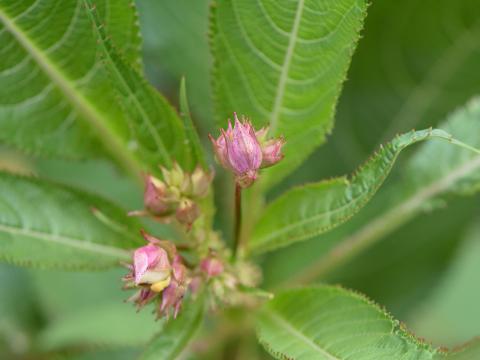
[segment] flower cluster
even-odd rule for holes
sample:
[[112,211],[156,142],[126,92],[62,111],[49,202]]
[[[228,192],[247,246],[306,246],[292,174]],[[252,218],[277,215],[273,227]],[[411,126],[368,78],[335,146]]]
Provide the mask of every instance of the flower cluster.
[[198,217],[200,213],[196,200],[206,197],[213,175],[204,171],[201,167],[197,167],[191,174],[183,171],[177,163],[173,167],[170,171],[162,167],[163,181],[151,175],[146,176],[145,181],[144,204],[144,210],[130,212],[130,215],[146,215],[151,216],[158,220],[167,221],[174,218],[189,228]]
[[280,161],[283,157],[281,150],[285,142],[282,137],[274,139],[267,140],[268,127],[255,131],[250,121],[243,119],[240,121],[234,112],[234,128],[229,121],[227,130],[221,130],[221,135],[216,139],[210,135],[209,136],[214,148],[215,153],[217,160],[224,168],[233,172],[237,183],[242,187],[249,187],[257,179],[259,169],[271,166]]
[[183,298],[188,285],[189,280],[187,276],[187,270],[180,255],[177,250],[174,244],[168,241],[163,241],[145,233],[143,235],[148,244],[135,250],[133,256],[133,265],[129,265],[130,273],[124,277],[125,284],[124,288],[128,289],[133,288],[140,288],[128,301],[132,301],[140,308],[153,301],[158,300],[157,317],[166,316],[173,312],[174,319],[180,310]]
[[[172,242],[156,238],[144,232],[142,234],[148,244],[133,251],[132,264],[127,265],[130,271],[124,278],[126,289],[138,289],[129,300],[135,303],[139,309],[150,303],[156,303],[157,317],[168,316],[172,314],[175,319],[181,308],[184,297],[187,293],[195,294],[202,288],[206,288],[213,307],[218,303],[235,305],[240,304],[244,305],[259,300],[247,291],[257,286],[260,280],[260,273],[257,268],[238,259],[234,262],[229,261],[232,253],[220,240],[217,234],[208,227],[206,221],[198,221],[192,229],[192,225],[200,215],[199,200],[207,195],[213,175],[198,167],[191,173],[184,172],[177,163],[169,170],[162,168],[162,180],[150,175],[145,177],[144,210],[131,212],[130,215],[148,216],[158,221],[167,222],[174,219],[185,226],[187,231],[182,235],[188,242],[177,247],[188,252],[188,263],[184,261],[177,248]],[[267,127],[255,131],[251,123],[245,119],[239,120],[235,114],[234,127],[229,120],[228,128],[216,139],[210,136],[217,159],[222,166],[234,173],[238,189],[250,186],[257,178],[260,169],[274,165],[283,158],[282,147],[285,142],[283,138],[267,139]]]

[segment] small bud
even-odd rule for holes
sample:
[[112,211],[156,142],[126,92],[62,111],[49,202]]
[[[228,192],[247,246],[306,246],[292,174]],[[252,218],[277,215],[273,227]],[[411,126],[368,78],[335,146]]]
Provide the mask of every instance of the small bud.
[[176,211],[176,218],[180,223],[184,224],[190,228],[193,223],[200,215],[200,211],[196,203],[189,199],[186,198],[181,200],[179,205]]
[[172,169],[168,170],[164,168],[161,169],[164,177],[165,181],[169,188],[176,188],[179,192],[183,193],[187,191],[190,186],[190,179],[181,168],[178,163],[174,163]]
[[262,146],[262,168],[269,167],[273,165],[282,160],[284,155],[282,154],[281,150],[286,141],[282,138],[278,138],[276,139],[272,139],[265,142]]
[[222,134],[215,140],[213,136],[209,134],[209,137],[212,143],[216,158],[220,165],[226,169],[230,169],[230,167],[227,156],[227,152],[226,143],[225,139],[224,134],[228,134],[226,135],[230,137],[233,131],[230,120],[229,122],[227,130],[222,132]]
[[145,209],[151,214],[155,216],[162,216],[168,214],[171,210],[171,204],[168,199],[166,194],[167,190],[165,183],[158,179],[150,175],[145,178],[144,205]]
[[214,277],[220,275],[224,270],[224,266],[222,262],[218,259],[214,257],[207,257],[201,261],[200,267],[203,272],[209,277]]
[[202,198],[206,196],[208,192],[210,184],[213,179],[213,174],[205,172],[199,165],[191,175],[191,192],[193,197]]

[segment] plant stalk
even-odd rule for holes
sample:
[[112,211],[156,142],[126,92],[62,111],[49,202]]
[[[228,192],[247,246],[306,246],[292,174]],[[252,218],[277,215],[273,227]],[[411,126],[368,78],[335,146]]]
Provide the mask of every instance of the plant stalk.
[[241,189],[240,185],[235,182],[235,197],[234,204],[235,202],[234,223],[235,223],[234,228],[234,234],[233,255],[233,259],[237,258],[238,251],[241,244],[240,238],[241,238],[242,214],[242,196]]

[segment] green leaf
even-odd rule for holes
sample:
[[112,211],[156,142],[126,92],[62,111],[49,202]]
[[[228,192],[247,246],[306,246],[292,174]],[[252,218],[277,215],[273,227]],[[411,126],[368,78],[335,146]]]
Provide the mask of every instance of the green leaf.
[[180,88],[180,103],[181,117],[183,121],[183,125],[186,131],[187,135],[187,139],[188,143],[184,144],[192,149],[189,169],[192,170],[197,164],[201,165],[205,169],[207,169],[207,163],[205,157],[204,151],[202,147],[200,139],[191,117],[187,96],[186,92],[186,88],[185,77],[182,77]]
[[387,141],[396,134],[408,131],[413,128],[434,127],[460,105],[465,103],[479,91],[480,74],[476,69],[480,59],[480,45],[477,40],[480,36],[480,8],[476,0],[461,0],[453,2],[448,0],[437,0],[434,4],[427,1],[406,0],[401,2],[394,0],[386,0],[379,2],[371,2],[361,41],[353,58],[352,63],[337,111],[335,132],[329,142],[334,142],[337,162],[345,162],[349,168],[363,160],[379,144]]
[[120,302],[112,302],[81,309],[64,317],[59,318],[55,321],[47,326],[45,330],[39,335],[39,345],[46,350],[60,349],[66,347],[97,346],[113,346],[122,347],[141,346],[146,344],[153,335],[160,327],[160,325],[150,311],[146,310],[138,312],[133,305]]
[[[181,126],[178,117],[162,97],[151,88],[138,72],[138,49],[139,41],[135,23],[136,15],[130,1],[113,2],[106,0],[94,2],[97,10],[92,11],[87,0],[77,0],[66,3],[54,0],[32,1],[19,3],[5,0],[0,0],[0,42],[4,45],[0,51],[0,81],[4,85],[0,91],[0,139],[4,142],[34,153],[71,158],[100,156],[106,150],[121,164],[131,172],[137,175],[144,170],[144,164],[152,165],[153,160],[162,149],[158,139],[169,139],[164,148],[173,151],[181,146],[173,144],[172,128]],[[102,23],[102,34],[108,34],[115,45],[115,54],[99,39],[98,28],[92,25],[92,16],[98,16],[98,22]],[[125,115],[116,103],[116,97],[134,104]],[[139,110],[137,102],[139,96],[145,97]],[[126,65],[133,60],[135,65]],[[101,57],[107,67],[102,66]],[[112,78],[112,67],[116,76]],[[125,46],[117,43],[126,41]],[[117,62],[112,65],[112,57]]]
[[93,195],[35,179],[14,176],[0,173],[0,259],[14,264],[47,268],[52,267],[64,269],[99,269],[118,265],[120,261],[129,261],[130,255],[126,249],[137,247],[141,243],[136,220],[127,217],[124,210]]
[[181,165],[185,166],[190,149],[182,123],[177,113],[160,93],[149,84],[136,69],[126,62],[116,49],[107,32],[100,16],[92,0],[84,0],[87,7],[92,10],[87,12],[95,26],[97,41],[99,45],[103,64],[111,81],[111,85],[116,93],[116,100],[127,117],[130,124],[130,135],[133,139],[126,144],[129,148],[134,150],[141,161],[150,165],[150,171],[159,173],[158,164],[171,168],[173,158]]
[[377,359],[433,359],[456,358],[454,352],[450,357],[417,339],[387,313],[363,296],[341,288],[329,286],[320,286],[283,292],[264,306],[258,319],[258,338],[267,350],[277,359],[290,359],[294,360],[309,359],[341,360],[346,359],[364,360]]
[[[444,142],[431,142],[422,146],[402,170],[403,178],[391,185],[388,206],[383,206],[379,209],[373,209],[371,216],[361,218],[349,227],[341,227],[337,233],[317,240],[323,242],[327,241],[330,245],[317,252],[317,261],[306,268],[293,281],[306,282],[312,281],[354,256],[367,247],[383,239],[389,234],[409,221],[421,211],[429,211],[443,201],[448,199],[448,195],[468,195],[480,189],[480,157],[477,150],[471,152]],[[442,127],[457,138],[465,139],[473,146],[480,149],[480,139],[477,135],[480,131],[480,99],[476,98],[464,107],[453,113]]]
[[438,138],[453,141],[450,135],[444,131],[428,129],[429,130],[414,131],[398,136],[385,146],[381,147],[379,151],[350,179],[343,177],[311,184],[290,190],[269,205],[265,210],[255,227],[250,246],[253,252],[262,252],[303,240],[328,231],[346,221],[356,213],[372,198],[387,176],[401,151],[411,144],[431,138]]
[[169,360],[179,359],[182,352],[186,347],[202,323],[204,315],[205,306],[202,295],[201,297],[184,305],[180,314],[176,319],[171,319],[167,322],[162,330],[152,341],[140,358],[142,360],[156,359]]
[[332,128],[335,108],[366,12],[366,0],[338,0],[261,1],[217,0],[213,8],[211,26],[211,42],[215,63],[213,74],[215,100],[219,125],[224,126],[227,118],[235,111],[250,117],[256,126],[270,125],[270,133],[275,136],[284,135],[287,141],[284,148],[285,159],[263,175],[269,183],[277,181],[297,167],[325,138]]
[[194,1],[141,1],[137,3],[142,26],[143,45],[145,67],[148,77],[155,87],[166,93],[172,94],[177,92],[178,79],[184,76],[188,79],[188,86],[189,102],[192,113],[198,118],[197,126],[203,133],[213,125],[210,71],[211,62],[207,36],[208,26],[209,0],[198,0]]

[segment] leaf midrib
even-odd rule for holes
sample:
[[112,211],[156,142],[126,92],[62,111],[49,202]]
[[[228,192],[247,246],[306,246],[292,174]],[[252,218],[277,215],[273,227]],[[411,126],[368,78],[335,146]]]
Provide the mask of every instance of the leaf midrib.
[[130,255],[128,251],[122,249],[90,242],[76,238],[62,235],[57,235],[24,228],[2,224],[0,224],[0,234],[1,232],[13,235],[21,235],[66,246],[91,252],[95,254],[100,254],[110,256],[119,259],[130,260]]
[[304,0],[299,0],[291,33],[290,34],[289,42],[283,63],[281,72],[277,88],[274,104],[271,115],[270,126],[270,130],[271,134],[275,134],[278,123],[279,114],[282,104],[290,66],[297,38],[301,20],[304,7]]
[[314,350],[320,354],[324,356],[329,360],[341,360],[321,347],[310,339],[303,333],[298,329],[296,328],[283,317],[277,313],[269,309],[265,309],[264,312],[267,316],[281,328],[285,329],[288,332],[292,334],[292,335],[308,345]]
[[91,126],[97,130],[99,134],[98,138],[104,141],[108,149],[115,158],[131,173],[137,178],[142,171],[142,166],[132,155],[123,144],[121,140],[110,127],[106,123],[103,116],[96,107],[89,102],[82,94],[77,91],[75,86],[69,78],[50,59],[21,28],[17,26],[15,22],[11,20],[5,10],[0,7],[0,19],[3,23],[5,27],[31,57],[42,70],[62,92],[72,105],[82,116]]

